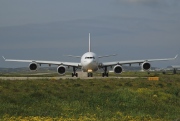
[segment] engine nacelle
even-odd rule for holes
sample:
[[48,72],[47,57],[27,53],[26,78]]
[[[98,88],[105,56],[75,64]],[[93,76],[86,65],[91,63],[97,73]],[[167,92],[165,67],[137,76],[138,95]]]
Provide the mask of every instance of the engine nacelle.
[[29,65],[29,69],[33,71],[37,70],[38,69],[38,65],[35,63],[30,63]]
[[147,71],[151,68],[151,64],[147,62],[145,62],[141,64],[141,68],[146,71]]
[[116,67],[115,65],[113,69],[114,73],[121,74],[123,70],[122,66],[118,65],[116,65]]
[[62,75],[65,74],[66,70],[66,67],[62,66],[60,66],[57,68],[57,72]]

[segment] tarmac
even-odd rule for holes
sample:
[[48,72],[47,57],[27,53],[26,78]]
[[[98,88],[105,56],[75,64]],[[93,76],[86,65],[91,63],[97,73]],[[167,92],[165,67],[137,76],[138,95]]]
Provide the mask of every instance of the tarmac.
[[[132,79],[141,78],[139,77],[112,77],[114,76],[110,77],[73,77],[61,76],[59,77],[0,77],[0,80],[40,80],[45,79],[52,80],[67,79],[105,79],[110,78],[125,79]],[[148,78],[146,77],[140,77],[143,78]]]

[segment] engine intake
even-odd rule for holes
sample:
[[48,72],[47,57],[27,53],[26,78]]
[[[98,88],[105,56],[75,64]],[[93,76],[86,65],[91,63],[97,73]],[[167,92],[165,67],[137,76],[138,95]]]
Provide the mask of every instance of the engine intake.
[[36,63],[30,63],[29,65],[29,69],[33,71],[37,70],[38,66]]
[[123,69],[122,66],[118,65],[116,65],[117,66],[114,66],[113,70],[115,71],[113,72],[119,74],[122,73]]
[[147,62],[145,62],[141,64],[141,68],[144,70],[148,71],[151,67],[151,64]]
[[66,70],[67,69],[63,66],[59,66],[57,69],[57,72],[62,75],[65,74]]

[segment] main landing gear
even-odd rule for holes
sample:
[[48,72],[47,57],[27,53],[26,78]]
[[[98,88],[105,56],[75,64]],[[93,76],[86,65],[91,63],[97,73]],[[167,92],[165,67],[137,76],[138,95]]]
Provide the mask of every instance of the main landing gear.
[[175,68],[173,70],[173,74],[177,74],[177,72]]
[[104,69],[104,73],[102,73],[102,77],[106,77],[104,76],[108,77],[109,75],[107,72],[107,66],[105,66]]
[[73,67],[73,70],[72,77],[76,76],[77,77],[78,77],[78,73],[76,73],[77,68],[75,67]]

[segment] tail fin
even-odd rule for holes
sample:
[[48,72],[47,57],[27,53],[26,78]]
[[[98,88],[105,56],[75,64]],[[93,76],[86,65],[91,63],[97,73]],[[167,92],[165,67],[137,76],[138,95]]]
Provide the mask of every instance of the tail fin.
[[89,34],[89,52],[91,52],[91,48],[90,37],[90,32]]

